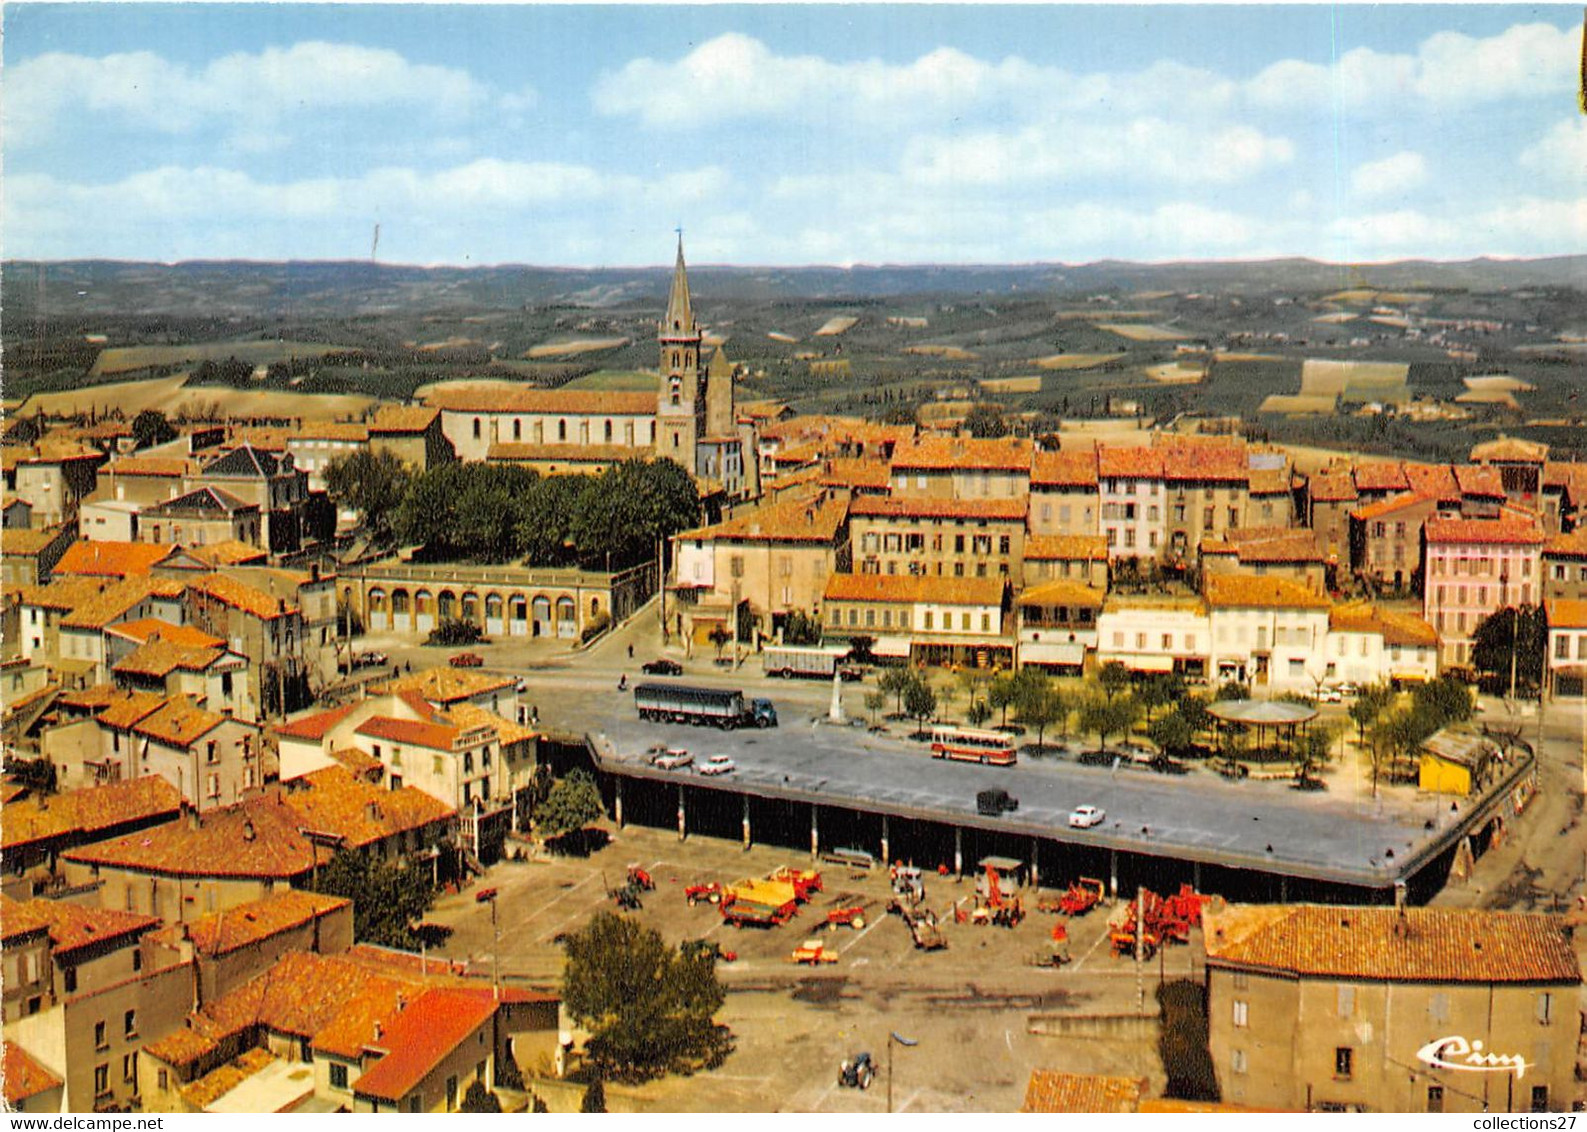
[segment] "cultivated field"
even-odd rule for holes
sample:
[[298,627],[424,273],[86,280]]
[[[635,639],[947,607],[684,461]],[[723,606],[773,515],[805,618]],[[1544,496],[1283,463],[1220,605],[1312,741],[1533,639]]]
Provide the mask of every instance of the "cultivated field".
[[1030,360],[1032,364],[1044,369],[1055,370],[1087,369],[1094,368],[1119,359],[1121,355],[1115,354],[1057,354]]
[[334,420],[361,417],[377,402],[373,396],[310,394],[270,390],[238,390],[225,386],[187,386],[185,375],[141,381],[100,384],[76,390],[31,395],[19,409],[25,414],[42,413],[52,416],[93,415],[101,416],[118,409],[128,420],[146,409],[157,409],[168,416],[301,418],[312,420]]
[[980,388],[987,393],[1032,393],[1041,391],[1043,380],[1041,376],[1024,376],[1005,378],[985,379],[980,382]]
[[834,316],[813,333],[817,336],[835,336],[844,334],[859,323],[859,318],[851,316]]
[[349,348],[331,344],[293,341],[223,341],[180,345],[152,345],[109,348],[101,352],[89,372],[90,377],[106,376],[163,365],[179,366],[208,361],[220,362],[233,358],[255,365],[262,365],[299,358],[316,357]]
[[608,391],[629,391],[652,392],[657,388],[658,374],[639,371],[631,371],[603,370],[575,379],[562,388]]
[[948,360],[969,361],[977,359],[978,355],[961,347],[952,345],[934,344],[921,344],[902,348],[902,353],[909,355],[939,357]]
[[1143,372],[1155,381],[1166,384],[1194,384],[1205,380],[1205,367],[1199,363],[1171,362],[1145,368]]
[[1177,341],[1185,339],[1190,336],[1177,330],[1157,325],[1111,322],[1098,324],[1099,329],[1106,330],[1132,341],[1149,342],[1158,342]]
[[617,349],[629,344],[629,339],[622,337],[606,337],[608,338],[557,339],[536,345],[525,352],[524,357],[531,359],[554,357],[568,357]]

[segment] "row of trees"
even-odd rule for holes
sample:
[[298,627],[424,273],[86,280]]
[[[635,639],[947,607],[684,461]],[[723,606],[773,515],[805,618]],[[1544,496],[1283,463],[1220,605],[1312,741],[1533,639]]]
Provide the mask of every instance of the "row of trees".
[[599,476],[541,476],[531,470],[498,464],[451,462],[416,475],[394,455],[363,450],[330,465],[326,472],[327,488],[341,506],[358,512],[368,533],[378,541],[422,545],[444,558],[493,562],[522,558],[534,565],[622,569],[654,556],[657,542],[699,521],[700,501],[691,475],[671,460],[632,460],[613,466]]
[[[1469,720],[1475,712],[1470,690],[1461,680],[1446,676],[1416,687],[1408,703],[1400,703],[1398,694],[1387,685],[1379,684],[1362,689],[1347,711],[1358,732],[1358,742],[1369,754],[1375,795],[1381,778],[1400,779],[1414,773],[1424,742],[1442,728]],[[1483,768],[1478,767],[1473,778],[1481,779]]]

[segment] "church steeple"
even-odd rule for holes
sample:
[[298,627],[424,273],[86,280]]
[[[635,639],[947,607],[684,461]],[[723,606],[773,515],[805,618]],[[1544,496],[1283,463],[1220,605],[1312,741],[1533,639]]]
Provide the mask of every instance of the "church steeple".
[[693,338],[697,331],[694,320],[680,231],[678,237],[677,256],[668,305],[661,329],[661,338]]

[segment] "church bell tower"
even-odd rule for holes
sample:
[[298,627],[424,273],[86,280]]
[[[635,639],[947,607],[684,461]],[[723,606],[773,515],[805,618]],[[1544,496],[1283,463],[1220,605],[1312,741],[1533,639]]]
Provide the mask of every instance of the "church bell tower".
[[704,371],[701,364],[702,335],[693,315],[680,231],[675,267],[667,309],[660,325],[658,337],[660,350],[658,410],[657,454],[674,460],[692,473],[696,470],[696,443],[703,436],[705,422]]

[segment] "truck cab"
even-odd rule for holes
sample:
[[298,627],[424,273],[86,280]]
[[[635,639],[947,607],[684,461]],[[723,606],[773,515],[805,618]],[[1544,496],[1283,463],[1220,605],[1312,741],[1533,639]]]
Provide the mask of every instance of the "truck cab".
[[766,698],[753,698],[750,703],[752,719],[757,727],[768,727],[777,726],[778,722],[776,710],[771,700]]

